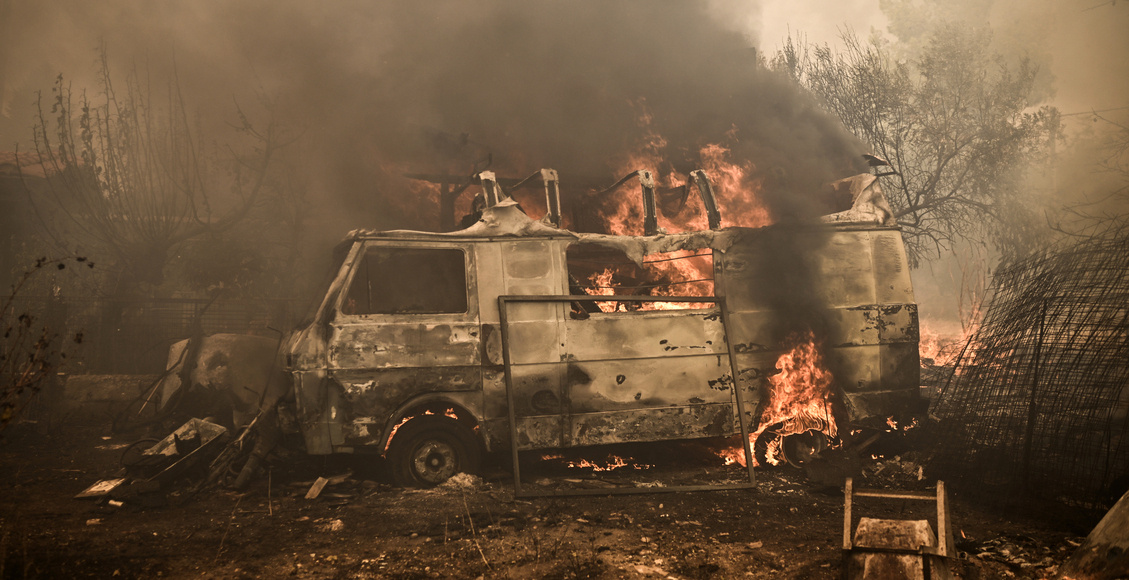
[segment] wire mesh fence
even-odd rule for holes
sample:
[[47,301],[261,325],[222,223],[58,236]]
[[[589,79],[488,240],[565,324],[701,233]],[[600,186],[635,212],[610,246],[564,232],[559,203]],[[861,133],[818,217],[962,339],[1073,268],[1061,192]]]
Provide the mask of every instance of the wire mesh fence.
[[950,478],[970,484],[969,488],[989,489],[996,484],[1033,496],[1091,506],[1110,505],[1129,485],[1129,238],[1121,234],[1112,238],[1091,239],[1048,250],[1001,268],[994,277],[994,296],[979,329],[970,339],[933,411],[942,419],[936,465]]

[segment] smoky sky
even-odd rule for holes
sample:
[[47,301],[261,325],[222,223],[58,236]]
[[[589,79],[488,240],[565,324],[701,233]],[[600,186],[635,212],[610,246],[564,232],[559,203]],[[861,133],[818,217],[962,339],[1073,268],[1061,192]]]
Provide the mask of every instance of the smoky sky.
[[31,129],[23,117],[32,89],[48,87],[58,72],[69,73],[76,84],[89,83],[100,43],[118,70],[140,65],[156,79],[175,70],[182,89],[206,125],[220,131],[237,104],[252,112],[260,96],[271,100],[275,119],[299,136],[289,160],[329,207],[356,208],[378,222],[383,202],[402,193],[402,171],[468,173],[487,156],[498,173],[520,178],[542,166],[559,169],[563,181],[596,178],[612,182],[626,155],[659,137],[666,144],[658,150],[676,172],[695,169],[698,149],[709,143],[726,143],[735,161],[751,161],[766,189],[766,203],[779,220],[806,213],[805,198],[826,182],[860,170],[856,160],[865,148],[781,77],[758,66],[750,38],[727,25],[726,16],[699,2],[498,0],[484,2],[416,1],[310,3],[295,1],[170,1],[114,0],[106,2],[17,3],[10,5],[4,63],[4,149]]

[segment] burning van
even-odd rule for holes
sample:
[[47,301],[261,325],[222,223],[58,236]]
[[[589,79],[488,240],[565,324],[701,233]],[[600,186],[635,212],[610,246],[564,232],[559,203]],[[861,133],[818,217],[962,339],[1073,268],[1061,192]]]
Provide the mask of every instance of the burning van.
[[561,228],[556,173],[543,169],[547,216],[533,221],[487,171],[475,178],[483,187],[481,218],[465,229],[448,233],[353,230],[337,248],[331,281],[309,323],[291,336],[284,348],[298,422],[309,454],[374,452],[386,455],[398,482],[431,486],[460,471],[474,471],[484,450],[531,450],[741,435],[757,443],[756,460],[774,462],[835,440],[849,425],[880,422],[913,406],[919,393],[918,320],[901,234],[872,175],[857,176],[839,184],[854,200],[852,208],[810,224],[722,228],[706,174],[692,174],[707,212],[709,229],[667,235],[656,226],[654,188],[648,172],[636,172],[643,191],[644,236],[579,234]]

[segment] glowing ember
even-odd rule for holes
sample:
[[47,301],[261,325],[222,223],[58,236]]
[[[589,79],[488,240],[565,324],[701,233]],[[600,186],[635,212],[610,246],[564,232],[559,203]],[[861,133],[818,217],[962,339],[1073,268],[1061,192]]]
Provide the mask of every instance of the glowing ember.
[[919,353],[922,366],[926,366],[931,363],[937,366],[946,366],[957,354],[959,347],[955,347],[959,340],[959,337],[947,334],[943,334],[933,330],[923,322],[920,327]]
[[602,464],[583,459],[568,462],[568,467],[573,468],[587,468],[596,471],[609,471],[620,468],[625,467],[638,470],[647,469],[652,465],[634,463],[631,458],[625,458],[615,455],[610,455],[604,463]]
[[[388,440],[386,441],[385,450],[387,451],[391,441],[399,429],[410,420],[422,415],[435,415],[431,410],[425,410],[422,414],[405,417],[397,424],[393,428],[390,433]],[[454,408],[449,408],[444,412],[444,416],[457,420],[458,416],[456,414]]]
[[[648,469],[653,466],[646,464],[636,463],[632,458],[615,455],[608,455],[603,462],[594,461],[587,459],[569,460],[565,463],[568,468],[583,469],[590,469],[593,471],[610,471],[621,468],[626,468],[638,470]],[[540,456],[543,461],[564,460],[563,454],[551,453]]]
[[[658,225],[668,233],[708,230],[708,221],[702,200],[696,191],[689,189],[688,177],[673,169],[673,164],[663,156],[667,143],[663,137],[647,129],[634,152],[626,155],[616,166],[616,175],[626,175],[640,169],[651,170],[660,192],[664,190],[674,196],[665,201],[659,199]],[[720,143],[706,144],[698,152],[697,166],[705,171],[711,181],[722,218],[721,226],[763,227],[772,223],[767,211],[759,199],[760,180],[754,177],[754,166],[750,161],[732,161],[730,148]],[[660,284],[647,292],[665,296],[713,296],[713,257],[685,250],[659,256],[649,256],[645,263],[651,280]],[[638,235],[642,233],[643,218],[638,185],[625,184],[602,199],[600,214],[609,233],[620,235]],[[667,303],[642,304],[642,310],[661,310],[714,307],[712,303]],[[635,103],[640,108],[639,125],[648,129],[651,119],[646,110],[646,102]],[[603,311],[614,311],[615,304],[599,305]],[[623,294],[641,294],[633,288],[624,288]],[[731,141],[736,138],[732,132],[727,138]]]
[[[832,413],[831,395],[832,375],[824,366],[813,336],[810,332],[799,340],[794,348],[779,357],[775,366],[779,372],[769,377],[768,401],[758,422],[758,429],[750,435],[750,442],[754,444],[762,434],[769,430],[776,435],[767,445],[765,452],[766,463],[777,466],[784,461],[781,446],[785,437],[815,430],[832,438],[838,435],[836,423]],[[745,466],[743,447],[735,447],[718,452],[727,465],[735,463]],[[759,464],[754,457],[754,466]]]
[[725,465],[739,464],[745,467],[744,451],[741,447],[737,446],[722,449],[717,452],[718,456],[722,458]]
[[[736,162],[730,159],[730,149],[722,144],[707,144],[698,151],[698,167],[704,170],[711,180],[722,218],[721,226],[763,227],[773,223],[759,197],[760,180],[754,177],[754,166],[750,161]],[[620,235],[641,235],[643,220],[640,195],[637,185],[627,184],[609,194],[609,199],[604,202],[601,216],[609,233]],[[651,170],[660,189],[671,190],[688,187],[687,177],[671,169],[663,173],[660,168],[672,167],[659,153],[665,142],[659,136],[654,136],[616,167],[616,175],[626,175],[641,168]],[[665,204],[657,217],[659,226],[668,233],[708,230],[708,223],[703,204],[696,191],[684,191],[681,204],[674,209]]]

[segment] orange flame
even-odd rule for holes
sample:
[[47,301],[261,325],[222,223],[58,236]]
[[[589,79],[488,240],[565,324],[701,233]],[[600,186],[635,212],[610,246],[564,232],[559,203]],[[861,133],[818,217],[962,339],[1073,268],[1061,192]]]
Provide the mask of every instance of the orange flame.
[[[405,417],[393,427],[385,444],[385,450],[387,450],[392,440],[400,428],[409,421],[421,415],[435,415],[431,410],[426,410],[420,415],[414,415]],[[444,416],[458,420],[458,416],[455,412],[454,408],[449,408],[444,412]]]
[[[609,266],[603,270],[605,271],[592,274],[588,279],[590,286],[589,294],[595,295],[610,296],[616,295],[613,286],[613,277],[615,273],[615,269]],[[618,307],[620,303],[612,302],[598,302],[597,305],[603,312],[614,312]]]
[[[935,366],[948,366],[954,363],[970,337],[978,330],[978,324],[969,324],[965,326],[958,332],[947,332],[932,327],[925,322],[921,322],[919,336],[919,354],[922,366],[927,367],[931,364]],[[972,353],[966,353],[967,356]]]
[[[819,431],[830,437],[836,437],[838,433],[831,402],[833,376],[824,366],[813,334],[809,332],[798,340],[797,344],[788,352],[780,356],[775,365],[778,373],[769,377],[768,401],[760,417],[757,430],[750,434],[750,443],[754,444],[761,435],[770,429],[777,435],[768,445],[765,454],[767,464],[778,465],[783,462],[781,445],[784,437],[811,431]],[[746,465],[743,447],[722,449],[718,454],[724,459],[726,465],[734,463]],[[754,457],[754,466],[759,464]]]
[[[676,296],[713,296],[712,254],[708,253],[680,250],[673,252],[648,255],[643,263],[644,267],[641,271],[631,265],[605,267],[602,271],[593,272],[586,277],[586,293],[596,296],[633,295]],[[603,312],[637,308],[643,310],[664,310],[694,308],[709,308],[713,306],[713,302],[655,302],[638,305],[610,302],[596,302]]]
[[[617,174],[624,175],[639,169],[650,169],[660,190],[658,224],[667,233],[708,230],[708,219],[700,195],[688,188],[688,177],[677,172],[663,155],[667,142],[662,136],[648,130],[633,153],[628,154],[617,166]],[[760,181],[753,176],[755,167],[750,161],[732,161],[730,148],[720,143],[704,145],[698,152],[698,166],[705,170],[711,182],[722,219],[721,226],[763,227],[772,222],[759,198]],[[668,296],[713,296],[712,260],[690,251],[679,251],[664,255],[648,257],[647,266],[652,279],[664,282],[653,294]],[[642,233],[643,213],[638,185],[627,184],[608,194],[600,213],[608,232],[617,235],[638,235]],[[641,305],[643,310],[660,310],[713,307],[712,303],[681,303],[660,302]],[[661,193],[664,188],[669,192],[683,187],[680,201],[664,204]],[[651,120],[644,101],[640,101],[639,125],[646,128]],[[604,311],[614,310],[614,305],[600,305]],[[729,140],[736,139],[731,131]]]
[[576,461],[570,461],[567,467],[574,468],[589,468],[595,471],[609,471],[620,468],[625,467],[637,470],[649,469],[651,465],[635,463],[632,458],[624,458],[616,455],[612,455],[607,458],[607,461],[602,464],[583,459]]
[[718,144],[708,144],[699,151],[702,162],[702,168],[712,181],[717,198],[717,203],[721,211],[722,227],[736,226],[751,227],[762,227],[773,223],[758,195],[760,180],[752,177],[754,166],[751,162],[735,163],[729,159],[730,149]]
[[[749,161],[740,162],[730,159],[731,149],[721,144],[716,143],[703,146],[698,153],[698,166],[705,171],[711,182],[722,219],[721,226],[763,227],[773,223],[759,197],[760,180],[752,176],[756,167]],[[608,194],[611,198],[604,203],[604,209],[601,213],[609,233],[620,235],[638,235],[642,233],[643,218],[640,194],[637,187],[629,183]],[[664,174],[658,168],[671,167],[658,151],[666,144],[660,137],[655,136],[643,144],[639,151],[629,155],[617,166],[616,175],[624,175],[640,169],[651,170],[660,189],[688,188],[687,177],[671,169]],[[672,216],[661,210],[657,216],[659,226],[668,233],[707,230],[708,222],[703,203],[696,191],[685,191],[684,202]]]
[[[649,469],[653,466],[648,464],[636,463],[632,457],[623,457],[616,455],[608,455],[602,463],[583,458],[576,460],[567,460],[567,467],[572,468],[590,469],[594,471],[609,471],[625,467],[632,469],[639,470]],[[563,455],[558,453],[542,454],[541,459],[545,461],[563,460]]]
[[[653,294],[669,296],[712,296],[714,291],[712,264],[712,256],[707,253],[701,253],[685,250],[649,256],[645,264],[654,279],[663,280],[669,285],[659,286]],[[715,304],[707,302],[656,302],[644,304],[642,309],[668,310],[694,308],[710,308]]]

